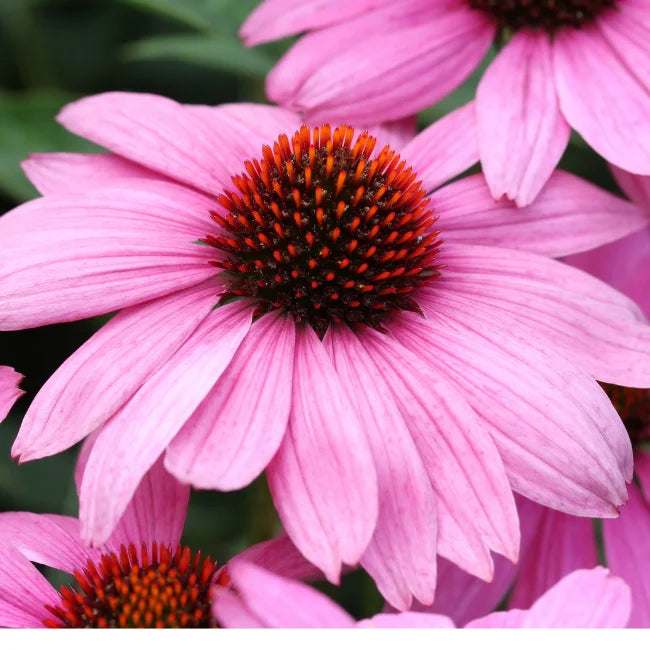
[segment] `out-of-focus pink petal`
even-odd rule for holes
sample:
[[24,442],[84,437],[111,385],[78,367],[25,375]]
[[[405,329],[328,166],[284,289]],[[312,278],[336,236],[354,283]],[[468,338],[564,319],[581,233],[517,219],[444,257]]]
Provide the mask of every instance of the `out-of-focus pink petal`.
[[379,515],[373,537],[360,563],[373,578],[384,598],[396,608],[405,610],[410,608],[413,596],[421,602],[431,603],[434,597],[436,578],[436,505],[432,487],[411,435],[391,395],[391,391],[356,335],[345,327],[335,327],[330,329],[325,341],[339,376],[365,426],[377,473],[379,492]]
[[170,183],[139,179],[130,180],[73,194],[56,194],[31,201],[13,210],[0,219],[0,330],[20,329],[58,322],[75,320],[107,312],[168,294],[196,284],[216,274],[208,262],[215,254],[211,248],[194,243],[211,230],[209,214],[215,202],[191,190]]
[[448,617],[442,615],[418,612],[404,612],[398,614],[384,613],[376,615],[372,618],[363,620],[358,623],[358,627],[365,628],[455,628],[454,622]]
[[648,551],[648,541],[650,537],[650,505],[634,484],[629,490],[629,500],[621,509],[620,518],[603,522],[603,536],[607,565],[614,574],[624,579],[631,589],[632,597],[632,611],[629,623],[630,627],[650,628],[650,555]]
[[329,581],[338,582],[342,562],[353,565],[357,563],[368,545],[377,521],[377,480],[373,461],[363,426],[322,344],[310,327],[299,327],[296,334],[293,383],[293,400],[288,430],[277,453],[267,470],[269,486],[278,512],[288,534],[307,559],[322,569]]
[[285,533],[277,537],[257,544],[247,548],[233,558],[231,562],[245,561],[269,570],[276,574],[287,578],[312,580],[322,578],[322,572],[305,558]]
[[176,350],[182,345],[217,302],[218,285],[213,280],[150,302],[123,310],[104,326],[71,356],[64,363],[49,379],[30,405],[12,449],[12,454],[26,461],[57,453],[69,447],[102,425],[129,400],[142,384],[163,365]]
[[594,567],[598,562],[593,523],[590,518],[570,516],[542,506],[522,498],[518,500],[518,510],[524,536],[528,537],[525,554],[521,556],[517,580],[508,602],[508,608],[530,608],[539,597],[564,577],[575,570]]
[[[433,321],[424,321],[421,317],[405,316],[391,328],[396,337],[460,389],[486,426],[498,448],[513,488],[537,501],[576,514],[596,516],[616,516],[616,506],[626,501],[625,479],[631,476],[631,449],[626,430],[607,396],[593,379],[558,356],[518,341],[496,314],[477,305],[471,316],[461,315],[462,330],[454,323],[451,311],[443,308],[436,313],[439,303],[427,301],[425,306]],[[490,319],[490,335],[484,333],[485,326],[481,318]]]
[[262,472],[278,449],[286,430],[291,406],[293,361],[295,326],[293,320],[277,312],[272,312],[254,323],[225,372],[167,448],[165,466],[181,480],[203,489],[233,490],[246,486]]
[[236,602],[229,588],[216,588],[213,592],[213,613],[224,628],[241,626],[244,620],[250,617],[257,619],[261,627],[282,628],[345,628],[354,626],[354,621],[345,611],[323,594],[308,586],[273,574],[248,562],[239,561],[229,564],[228,571],[237,590]]
[[609,166],[617,182],[629,198],[648,213],[650,213],[650,176],[644,176],[630,173],[613,165]]
[[[375,148],[375,153],[386,145],[397,152],[402,152],[407,145],[413,140],[417,133],[417,125],[416,116],[412,115],[401,119],[368,126],[366,130],[377,139],[377,144]],[[362,129],[357,128],[357,133],[361,133]]]
[[[28,560],[70,573],[84,568],[92,551],[83,545],[79,536],[70,532],[70,526],[63,526],[59,524],[63,517],[27,512],[2,512],[0,516],[0,539],[14,547],[18,551]],[[73,517],[65,517],[72,522],[77,522]]]
[[[557,88],[561,110],[570,125],[603,157],[617,166],[637,174],[650,174],[650,124],[647,119],[650,112],[650,89],[621,56],[595,25],[576,30],[566,30],[555,35],[553,46]],[[609,81],[604,84],[604,77]]]
[[438,522],[438,553],[484,579],[491,579],[493,566],[489,552],[490,548],[516,561],[519,545],[519,530],[513,495],[497,450],[482,422],[454,387],[428,363],[385,335],[369,330],[363,332],[363,341],[384,380],[389,385],[426,468],[437,498]]
[[25,393],[18,387],[24,376],[17,372],[12,368],[5,366],[0,366],[0,422],[3,421],[18,398]]
[[39,192],[43,195],[54,193],[82,191],[94,186],[98,186],[118,179],[131,178],[142,178],[156,180],[165,180],[164,176],[119,156],[111,154],[46,153],[30,155],[28,159],[22,162],[21,166],[26,175]]
[[55,606],[61,601],[55,590],[22,553],[9,543],[0,539],[0,627],[20,627],[37,628],[44,627],[43,622],[52,615],[45,609],[45,605]]
[[93,446],[84,471],[80,493],[80,515],[83,540],[98,545],[108,539],[132,498],[142,478],[208,393],[228,365],[250,326],[253,306],[247,301],[237,301],[214,310],[201,324],[187,341],[168,361],[101,430]]
[[[475,104],[473,101],[447,114],[416,136],[398,152],[401,156],[418,174],[418,178],[429,191],[434,189],[456,176],[478,162],[479,158],[476,127]],[[435,202],[433,207],[437,210]]]
[[565,264],[523,251],[490,247],[447,243],[439,256],[439,261],[447,265],[440,278],[418,294],[418,301],[426,302],[432,313],[444,314],[454,321],[479,323],[483,319],[487,325],[484,337],[503,336],[495,331],[494,322],[500,322],[510,338],[516,336],[533,345],[546,345],[581,366],[598,380],[616,384],[643,387],[650,387],[650,329],[637,305],[605,283]]
[[493,38],[495,26],[480,13],[461,6],[454,10],[418,3],[410,7],[391,3],[372,12],[305,36],[282,58],[267,78],[267,93],[271,99],[294,110],[304,111],[311,121],[350,121],[363,124],[395,119],[412,114],[442,98],[454,89],[473,71],[485,54]]
[[483,171],[494,198],[505,196],[523,207],[532,203],[558,163],[569,141],[570,128],[559,109],[553,73],[550,39],[545,31],[531,32],[524,30],[516,34],[502,50],[488,68],[478,86],[476,96],[476,110],[478,139]]
[[248,47],[304,31],[323,27],[344,20],[349,19],[363,12],[388,3],[391,0],[312,0],[307,3],[302,0],[264,0],[249,16],[241,28],[240,35]]
[[106,545],[110,549],[119,552],[121,544],[127,547],[133,542],[138,550],[141,543],[149,544],[153,542],[170,546],[175,549],[180,541],[186,517],[191,487],[182,484],[164,468],[163,459],[159,458],[142,478],[129,504]]
[[532,204],[520,209],[512,201],[493,199],[482,175],[478,174],[462,179],[435,192],[431,198],[433,207],[440,218],[437,226],[443,230],[445,241],[513,248],[556,257],[594,248],[650,226],[650,218],[637,207],[576,176],[563,171],[555,171]]
[[564,578],[548,591],[528,610],[515,609],[505,612],[497,612],[472,622],[465,627],[472,628],[619,628],[625,626],[629,618],[631,605],[630,590],[623,580],[611,575],[607,569],[598,567],[588,570],[582,569],[574,572]]

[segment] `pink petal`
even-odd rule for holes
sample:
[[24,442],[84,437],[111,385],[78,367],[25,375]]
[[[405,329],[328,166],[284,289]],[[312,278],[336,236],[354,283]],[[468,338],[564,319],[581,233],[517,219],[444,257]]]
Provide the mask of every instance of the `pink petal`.
[[632,174],[611,164],[610,169],[618,184],[623,190],[628,197],[646,211],[646,213],[650,212],[650,177]]
[[437,191],[432,196],[432,204],[440,218],[439,225],[444,233],[445,241],[472,244],[502,246],[557,257],[597,247],[649,226],[650,220],[639,208],[597,187],[578,177],[563,171],[555,171],[532,204],[524,208],[518,208],[514,203],[505,200],[497,201],[492,198],[483,176],[479,174],[464,178]]
[[345,628],[354,626],[354,621],[345,611],[323,594],[308,586],[273,574],[252,564],[240,561],[230,564],[228,570],[233,583],[237,588],[237,596],[228,588],[216,588],[213,593],[213,613],[224,627],[236,627],[242,625],[242,618],[255,617],[260,627],[281,628]]
[[57,322],[74,320],[108,312],[183,289],[215,275],[215,269],[207,263],[214,255],[210,248],[193,243],[210,231],[209,210],[214,207],[214,202],[190,190],[168,183],[130,178],[125,183],[69,194],[56,194],[26,203],[5,215],[0,221],[0,329],[19,329]]
[[387,336],[369,330],[363,333],[363,342],[384,379],[390,387],[423,461],[436,494],[439,519],[438,553],[484,579],[492,578],[492,562],[489,553],[490,548],[516,561],[519,544],[519,531],[513,496],[496,447],[479,419],[460,394],[430,365]]
[[[489,336],[474,311],[466,320],[462,331],[453,322],[444,323],[445,310],[431,310],[441,322],[424,321],[421,317],[405,316],[392,328],[395,336],[456,386],[479,415],[496,444],[513,488],[532,499],[575,514],[595,516],[616,516],[616,507],[626,499],[625,479],[630,477],[631,449],[626,430],[607,396],[593,379],[547,350],[536,349],[510,336],[505,325],[492,313]],[[490,310],[485,310],[485,321],[490,317]]]
[[604,283],[567,265],[526,252],[492,247],[462,245],[448,243],[439,257],[439,262],[447,264],[441,277],[416,297],[434,313],[440,314],[442,309],[452,320],[477,323],[481,319],[487,326],[484,336],[495,336],[494,323],[499,321],[509,336],[516,336],[533,345],[545,345],[582,367],[600,381],[642,387],[650,386],[650,332],[638,307],[630,300]]
[[16,400],[25,393],[18,387],[24,376],[17,372],[12,368],[5,366],[0,366],[0,423],[5,419]]
[[[84,568],[90,556],[90,550],[83,545],[78,535],[70,531],[74,529],[75,518],[69,517],[60,517],[55,515],[37,514],[29,512],[2,512],[0,516],[0,539],[12,546],[26,558],[32,562],[55,568],[71,574],[76,570],[80,570]],[[70,520],[71,526],[61,525],[61,519]]]
[[151,544],[153,542],[170,546],[175,549],[180,542],[186,517],[191,487],[182,484],[164,469],[163,458],[159,458],[142,478],[129,504],[105,546],[119,553],[120,545],[128,546],[133,542],[138,550],[141,543]]
[[22,462],[57,453],[71,446],[103,424],[128,401],[143,383],[160,368],[185,341],[208,314],[218,299],[218,286],[210,281],[174,294],[123,310],[103,327],[69,358],[52,376],[34,399],[24,419],[12,450],[14,456],[20,455]]
[[494,25],[480,13],[463,7],[453,10],[418,2],[410,8],[391,3],[372,12],[305,36],[280,60],[267,79],[267,93],[272,100],[297,111],[305,111],[311,121],[350,121],[363,124],[395,119],[412,114],[442,98],[458,86],[475,68],[486,53],[494,34]]
[[312,29],[322,27],[351,18],[376,7],[388,3],[390,0],[319,0],[306,3],[302,0],[265,0],[250,14],[240,30],[240,36],[248,47]]
[[80,515],[83,541],[101,544],[109,537],[132,498],[140,481],[201,402],[226,368],[250,327],[252,308],[248,301],[236,301],[213,311],[188,340],[168,361],[101,430],[91,451],[84,471],[80,494]]
[[425,604],[433,601],[436,579],[436,542],[437,534],[435,497],[428,477],[410,433],[391,394],[389,386],[382,380],[380,372],[365,350],[362,341],[346,327],[330,328],[326,341],[337,372],[368,432],[368,440],[377,472],[379,492],[379,515],[373,537],[360,563],[372,577],[386,600],[398,609],[410,609],[413,596]]
[[629,490],[629,501],[622,507],[620,518],[603,522],[603,535],[607,565],[614,574],[624,579],[631,589],[632,597],[632,612],[629,622],[630,627],[650,627],[650,556],[648,552],[648,541],[650,534],[650,506],[636,486],[632,485]]
[[435,614],[430,614],[418,612],[404,612],[397,614],[383,613],[359,622],[357,627],[365,628],[455,628],[454,622],[449,617]]
[[277,453],[267,470],[268,482],[277,510],[289,536],[309,561],[321,568],[330,581],[338,582],[342,562],[351,565],[356,564],[368,545],[377,521],[377,482],[374,465],[363,426],[322,344],[309,326],[297,329],[294,368],[292,408],[287,432]]
[[60,192],[73,192],[109,183],[115,180],[129,178],[141,178],[155,180],[165,180],[163,176],[118,156],[110,154],[47,153],[30,155],[28,159],[22,162],[21,166],[26,175],[39,192],[43,195]]
[[630,614],[631,599],[629,587],[619,578],[610,575],[609,571],[600,566],[589,570],[578,570],[565,577],[539,599],[530,610],[513,610],[506,612],[497,612],[472,622],[466,627],[477,628],[592,628],[625,627]]
[[0,540],[0,627],[44,627],[43,621],[51,617],[50,613],[45,609],[45,605],[55,606],[60,602],[60,598],[55,590],[31,563],[28,559],[9,543]]
[[477,128],[482,167],[493,196],[498,199],[505,195],[519,206],[526,206],[533,202],[559,161],[569,141],[570,127],[560,113],[553,74],[550,40],[546,32],[521,31],[516,34],[500,52],[483,76],[477,88],[476,101]]
[[[567,30],[556,35],[553,44],[557,89],[562,112],[571,126],[603,157],[617,166],[637,174],[650,174],[650,125],[647,118],[650,113],[650,88],[638,75],[603,36],[597,26],[575,30]],[[609,80],[605,85],[603,79]]]
[[475,104],[473,101],[449,113],[417,135],[399,151],[402,157],[418,174],[418,178],[429,191],[434,189],[458,175],[479,161],[476,125]]
[[165,461],[166,467],[181,480],[203,489],[235,490],[246,486],[262,472],[277,451],[286,430],[291,406],[293,360],[295,329],[293,320],[277,312],[272,312],[253,324],[229,366],[204,400],[169,445]]
[[312,580],[322,578],[322,574],[314,565],[307,561],[285,533],[277,537],[249,547],[234,557],[231,562],[245,561],[269,570],[276,574],[287,578]]
[[516,583],[508,602],[509,608],[527,608],[532,606],[539,597],[565,576],[576,570],[594,567],[598,561],[593,522],[590,518],[570,516],[544,507],[522,498],[518,500],[518,509],[523,533],[526,538],[526,552],[522,554]]

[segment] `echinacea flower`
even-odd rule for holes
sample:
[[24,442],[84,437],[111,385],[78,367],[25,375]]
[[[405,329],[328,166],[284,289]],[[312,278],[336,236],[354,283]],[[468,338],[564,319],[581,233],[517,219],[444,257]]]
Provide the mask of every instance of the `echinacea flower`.
[[4,366],[0,366],[0,423],[4,420],[17,399],[25,393],[18,386],[24,377],[12,368]]
[[387,145],[373,154],[374,137],[345,127],[301,127],[297,115],[266,106],[183,106],[162,97],[110,92],[68,105],[58,118],[67,128],[112,150],[116,155],[43,155],[26,161],[27,174],[45,195],[0,218],[0,329],[19,329],[123,309],[58,369],[33,401],[11,452],[23,461],[57,453],[93,432],[94,438],[79,496],[82,539],[99,545],[108,538],[146,471],[163,453],[165,467],[181,481],[205,489],[232,490],[247,485],[264,470],[282,523],[296,546],[334,582],[343,563],[366,567],[386,599],[399,608],[433,601],[437,553],[485,580],[493,576],[492,550],[515,561],[520,537],[512,489],[546,505],[575,514],[612,517],[624,500],[632,469],[631,447],[622,422],[594,378],[625,385],[650,386],[650,329],[630,300],[589,275],[548,258],[588,249],[648,225],[636,207],[562,171],[554,174],[534,205],[525,210],[492,199],[480,174],[433,190],[477,160],[471,106],[449,115],[402,147],[403,161]]
[[[218,621],[225,627],[248,628],[447,628],[455,627],[454,620],[442,615],[413,612],[385,613],[357,622],[339,606],[321,593],[306,585],[277,575],[244,561],[234,560],[229,569],[234,588],[227,589],[216,586],[214,590],[213,612]],[[579,570],[562,579],[536,600],[528,610],[514,609],[494,613],[468,622],[464,628],[624,628],[630,616],[630,590],[622,579],[612,576],[602,566],[589,570]]]
[[273,101],[305,114],[311,120],[331,119],[370,122],[410,115],[445,97],[476,68],[494,41],[506,43],[484,73],[477,90],[476,112],[481,160],[488,184],[496,199],[504,195],[525,206],[533,200],[565,151],[572,126],[606,160],[636,174],[650,174],[650,3],[646,0],[427,0],[330,0],[316,4],[295,0],[264,0],[243,26],[241,34],[248,45],[307,31],[268,75],[266,92]]
[[[164,470],[162,462],[158,462],[146,475],[111,538],[99,548],[84,547],[79,532],[79,521],[74,517],[26,512],[0,512],[0,627],[11,628],[65,627],[86,628],[119,627],[214,627],[216,623],[211,612],[212,586],[229,584],[227,568],[219,566],[208,557],[180,544],[189,499],[189,487],[182,485]],[[237,556],[291,577],[307,577],[314,572],[285,536],[248,548]],[[74,576],[76,584],[56,590],[31,562],[63,571]]]
[[[647,547],[650,534],[650,390],[605,384],[605,389],[625,424],[634,450],[634,481],[629,488],[629,498],[617,519],[604,520],[598,526],[590,519],[569,516],[523,499],[517,502],[522,532],[520,560],[517,567],[499,560],[492,585],[487,585],[444,564],[438,581],[444,597],[438,599],[433,609],[452,615],[462,621],[488,611],[512,589],[509,603],[516,607],[527,607],[554,582],[574,569],[593,566],[598,560],[597,527],[602,526],[602,547],[605,561],[614,574],[623,577],[631,589],[633,598],[630,627],[650,627],[650,554]],[[592,273],[637,300],[646,316],[650,318],[650,229],[645,229],[618,241],[588,252],[566,258],[568,262]],[[650,214],[650,178],[631,175],[619,169],[613,169],[614,174],[620,185],[638,206]]]

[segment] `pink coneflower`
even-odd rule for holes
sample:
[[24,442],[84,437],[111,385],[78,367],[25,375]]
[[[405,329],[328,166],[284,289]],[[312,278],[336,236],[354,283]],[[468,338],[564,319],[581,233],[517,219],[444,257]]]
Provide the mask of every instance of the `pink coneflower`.
[[[410,612],[382,614],[357,622],[346,612],[323,594],[306,585],[275,575],[266,570],[243,561],[233,561],[229,569],[234,589],[215,587],[213,609],[214,615],[224,627],[255,628],[449,628],[455,627],[454,621],[444,615]],[[611,575],[600,566],[589,570],[575,571],[553,586],[526,610],[518,609],[494,613],[468,622],[464,627],[473,628],[584,628],[625,627],[630,615],[630,591],[624,581]]]
[[[489,586],[457,571],[449,565],[443,565],[438,585],[444,594],[434,607],[462,621],[488,611],[503,598],[514,582],[510,603],[517,607],[527,607],[545,590],[558,579],[574,569],[593,566],[599,558],[594,523],[591,519],[571,517],[522,499],[519,503],[522,537],[521,558],[518,568],[499,561],[493,584]],[[602,521],[604,557],[612,571],[625,579],[632,591],[633,601],[630,625],[636,627],[650,627],[650,556],[646,545],[650,534],[650,424],[650,390],[605,384],[605,389],[625,424],[634,449],[634,482],[629,489],[629,499],[616,520]],[[650,229],[645,229],[619,241],[579,255],[570,256],[567,261],[596,275],[637,300],[646,314],[650,318]],[[631,175],[615,168],[614,174],[620,185],[641,209],[650,212],[650,178]]]
[[96,544],[106,541],[147,469],[164,453],[166,467],[180,480],[200,488],[231,490],[247,485],[266,468],[271,493],[287,533],[305,556],[335,582],[343,563],[364,565],[388,601],[401,608],[433,600],[437,553],[486,580],[493,574],[492,550],[516,560],[520,533],[511,489],[548,506],[583,515],[615,517],[632,473],[631,447],[622,422],[594,379],[650,387],[650,330],[630,300],[589,275],[539,254],[562,255],[596,246],[648,225],[635,207],[568,174],[558,171],[529,210],[493,201],[480,174],[432,191],[476,160],[471,106],[448,116],[402,147],[403,161],[387,146],[373,154],[373,137],[346,127],[300,128],[297,116],[267,106],[187,107],[161,97],[111,92],[66,106],[59,118],[68,128],[113,150],[117,156],[45,155],[27,161],[26,172],[46,196],[18,208],[0,220],[0,328],[17,329],[123,309],[58,370],[34,400],[12,450],[22,461],[56,453],[96,431],[80,493],[82,537]]
[[24,392],[20,390],[19,385],[23,378],[23,376],[12,368],[4,366],[0,366],[0,423],[4,420],[15,402]]
[[[227,569],[218,566],[211,559],[180,544],[188,503],[189,487],[182,485],[164,470],[159,461],[146,475],[110,539],[101,547],[93,549],[83,545],[79,532],[79,521],[72,517],[24,512],[0,512],[0,627],[91,627],[213,627],[217,624],[211,612],[212,586],[229,584]],[[285,536],[249,548],[236,557],[255,562],[290,577],[305,577],[313,572]],[[57,591],[30,562],[61,570],[74,576],[77,585],[63,587]]]
[[571,126],[600,154],[618,166],[638,174],[650,174],[650,31],[649,4],[644,0],[456,0],[332,0],[315,4],[296,0],[265,0],[242,27],[242,36],[249,45],[308,30],[271,71],[266,84],[270,99],[294,110],[303,111],[310,120],[330,119],[369,122],[412,114],[443,98],[468,77],[485,55],[491,43],[507,41],[485,73],[478,87],[476,110],[481,161],[494,198],[505,195],[521,205],[530,204],[550,175],[568,144]]

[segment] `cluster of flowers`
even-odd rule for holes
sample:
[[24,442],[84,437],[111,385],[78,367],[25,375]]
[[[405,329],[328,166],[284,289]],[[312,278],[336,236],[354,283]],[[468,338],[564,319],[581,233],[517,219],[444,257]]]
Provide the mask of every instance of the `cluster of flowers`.
[[[57,370],[32,401],[11,451],[22,462],[58,453],[85,439],[77,468],[80,519],[20,512],[0,514],[0,625],[68,627],[183,626],[423,627],[650,626],[650,454],[650,324],[650,26],[650,0],[320,0],[264,0],[241,30],[248,45],[306,31],[268,76],[267,95],[279,105],[184,106],[160,96],[110,92],[68,104],[57,118],[67,129],[110,150],[111,154],[35,154],[24,163],[24,171],[43,196],[0,217],[0,329],[16,330],[120,311]],[[235,491],[265,472],[285,534],[248,550],[222,567],[179,545],[190,488]],[[359,565],[373,578],[387,603],[386,613],[358,623],[321,593],[298,581],[322,576],[337,584],[343,567]],[[606,160],[628,201],[556,168],[574,128]],[[412,114],[449,94],[472,72],[495,40],[501,48],[479,82],[476,99],[416,135]],[[0,370],[0,420],[18,397],[20,375],[6,367]],[[30,563],[44,564],[73,574],[77,585],[57,592]],[[599,563],[594,524],[601,527],[607,571]],[[509,592],[509,611],[491,613]],[[481,161],[483,171],[452,180]]]

